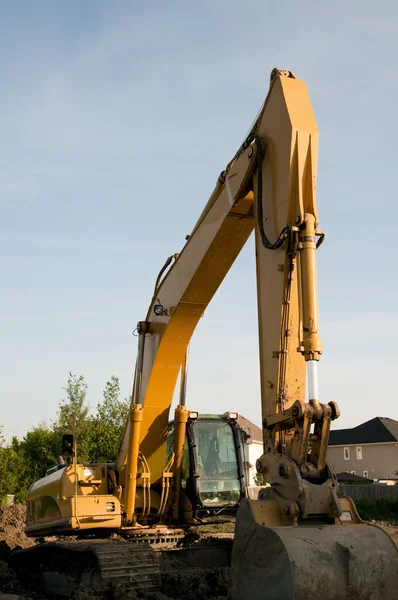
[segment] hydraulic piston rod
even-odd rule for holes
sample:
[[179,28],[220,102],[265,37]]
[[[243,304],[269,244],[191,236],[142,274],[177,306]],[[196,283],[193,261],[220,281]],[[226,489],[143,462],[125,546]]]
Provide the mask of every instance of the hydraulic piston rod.
[[181,368],[180,391],[179,406],[186,406],[186,393],[187,385],[188,367],[189,347],[188,347],[185,354],[183,362]]
[[319,334],[318,297],[317,288],[316,265],[316,244],[315,221],[314,215],[307,213],[305,216],[304,225],[300,232],[299,242],[300,254],[301,276],[301,286],[303,313],[303,335],[302,352],[307,363],[308,394],[310,400],[319,400],[318,390],[317,361],[319,361],[322,350],[322,346]]

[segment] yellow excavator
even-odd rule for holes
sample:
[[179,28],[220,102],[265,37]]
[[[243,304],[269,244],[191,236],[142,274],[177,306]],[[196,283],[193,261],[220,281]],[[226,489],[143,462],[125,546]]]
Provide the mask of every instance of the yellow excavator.
[[[316,197],[318,131],[305,83],[288,71],[272,70],[269,93],[243,144],[218,178],[215,189],[180,254],[170,257],[159,275],[146,318],[137,327],[139,346],[129,418],[115,464],[78,465],[73,439],[66,436],[64,447],[68,465],[59,465],[31,487],[28,500],[27,534],[33,536],[85,534],[97,536],[114,531],[132,543],[95,545],[93,540],[80,551],[82,577],[94,553],[103,578],[110,573],[127,574],[133,585],[152,586],[155,561],[149,541],[170,543],[184,535],[184,526],[201,522],[205,514],[211,518],[218,510],[238,507],[230,568],[229,600],[300,599],[304,598],[386,600],[398,597],[398,551],[390,538],[381,528],[362,522],[351,499],[338,497],[338,484],[326,457],[331,423],[340,415],[336,402],[322,403],[318,390],[317,365],[323,351],[319,333],[316,254],[325,234],[319,227]],[[252,232],[255,236],[259,332],[263,452],[255,467],[267,484],[253,500],[247,492],[242,468],[238,466],[238,439],[234,434],[235,414],[202,421],[186,408],[184,388],[188,344],[200,318]],[[26,550],[25,561],[49,571],[61,561],[70,565],[71,547],[61,541]],[[169,412],[180,371],[182,392],[170,427]],[[147,565],[146,583],[133,572],[135,564]]]

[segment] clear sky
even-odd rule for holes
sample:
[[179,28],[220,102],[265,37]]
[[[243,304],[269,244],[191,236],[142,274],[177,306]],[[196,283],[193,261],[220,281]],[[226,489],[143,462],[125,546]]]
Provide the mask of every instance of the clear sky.
[[[130,392],[137,342],[131,334],[138,320],[144,319],[157,273],[168,255],[180,250],[213,189],[218,174],[237,150],[268,90],[270,70],[275,66],[290,70],[307,82],[320,132],[318,208],[327,239],[318,254],[321,327],[324,353],[320,368],[320,401],[337,400],[343,413],[338,426],[353,426],[377,415],[398,418],[398,405],[394,381],[397,357],[397,188],[398,4],[394,1],[270,2],[266,0],[74,1],[65,2],[22,0],[2,3],[0,25],[0,199],[1,421],[8,439],[43,420],[54,419],[69,370],[87,377],[90,404],[94,407],[109,376],[118,375],[124,396]],[[188,406],[202,412],[234,410],[259,423],[260,412],[254,257],[252,237],[199,325],[192,342],[188,390]]]

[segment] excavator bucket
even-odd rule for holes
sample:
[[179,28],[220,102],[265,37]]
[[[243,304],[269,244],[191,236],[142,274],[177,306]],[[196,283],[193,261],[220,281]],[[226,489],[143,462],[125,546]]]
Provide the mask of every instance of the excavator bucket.
[[270,527],[266,522],[274,523],[284,517],[276,515],[276,503],[269,500],[253,500],[243,499],[238,512],[232,558],[230,586],[228,600],[393,600],[398,598],[398,551],[390,537],[381,528],[356,520],[355,524],[306,525]]

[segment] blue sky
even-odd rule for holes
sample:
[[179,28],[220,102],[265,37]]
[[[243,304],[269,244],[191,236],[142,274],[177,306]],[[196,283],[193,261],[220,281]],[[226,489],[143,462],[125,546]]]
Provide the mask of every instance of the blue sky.
[[[318,203],[320,221],[328,236],[318,255],[321,327],[324,351],[320,367],[321,401],[337,400],[343,413],[338,426],[351,426],[377,415],[398,418],[398,408],[393,380],[397,356],[396,339],[398,335],[396,261],[397,92],[398,6],[394,1],[270,2],[264,0],[162,1],[31,2],[2,3],[0,25],[0,191],[1,379],[2,407],[0,420],[7,436],[22,435],[41,420],[54,418],[69,371],[86,376],[89,388],[88,401],[95,407],[107,378],[118,375],[124,396],[130,392],[137,342],[131,334],[137,321],[144,318],[157,273],[168,255],[180,250],[214,187],[217,176],[238,148],[267,92],[270,72],[274,66],[288,69],[307,82],[320,132]],[[201,412],[235,410],[260,423],[260,413],[254,257],[252,237],[199,325],[192,342],[188,390],[190,407]]]

